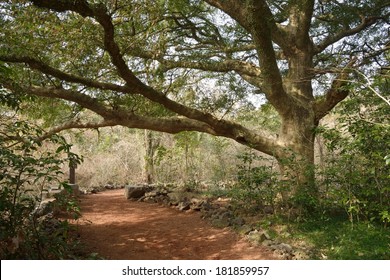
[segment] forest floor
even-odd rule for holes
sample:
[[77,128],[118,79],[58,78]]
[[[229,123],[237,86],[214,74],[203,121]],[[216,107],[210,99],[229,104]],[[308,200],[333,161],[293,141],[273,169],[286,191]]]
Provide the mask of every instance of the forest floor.
[[163,205],[132,201],[125,199],[123,189],[118,189],[82,196],[80,204],[82,216],[78,221],[78,227],[81,241],[89,253],[96,253],[104,259],[123,260],[187,260],[191,259],[206,260],[249,259],[253,260],[264,259],[276,259],[271,250],[265,247],[252,246],[244,239],[228,228],[221,229],[213,227],[200,217],[200,213],[191,210],[183,212]]

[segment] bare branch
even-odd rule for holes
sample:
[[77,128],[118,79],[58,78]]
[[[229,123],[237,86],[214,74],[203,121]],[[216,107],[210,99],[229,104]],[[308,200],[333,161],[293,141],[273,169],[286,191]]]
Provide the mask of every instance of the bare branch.
[[[139,94],[154,102],[179,115],[174,117],[165,118],[144,116],[138,116],[133,113],[122,108],[114,110],[100,101],[86,94],[61,88],[32,86],[26,91],[30,94],[52,98],[59,98],[77,103],[103,117],[107,121],[111,121],[120,125],[137,128],[143,128],[172,133],[187,130],[206,132],[210,134],[227,137],[269,154],[274,155],[281,146],[272,136],[256,133],[238,124],[223,119],[219,119],[213,115],[186,106],[170,99],[163,93],[152,88],[141,82],[129,68],[116,41],[113,22],[104,4],[97,4],[84,0],[61,0],[57,1],[41,0],[31,0],[36,6],[51,9],[58,12],[72,11],[84,17],[93,17],[103,28],[105,50],[109,53],[111,60],[119,75],[127,83],[124,87],[90,80],[65,73],[36,61],[25,61],[30,67],[37,70],[70,82],[83,84],[90,87],[113,90],[130,94]],[[283,84],[276,60],[272,39],[277,38],[282,41],[277,24],[271,19],[273,18],[266,1],[251,1],[245,5],[239,2],[231,0],[209,0],[210,4],[223,5],[225,12],[238,18],[240,23],[254,36],[254,41],[260,61],[260,70],[253,65],[233,60],[226,60],[219,65],[199,62],[192,62],[182,67],[192,67],[202,69],[206,67],[212,67],[221,71],[235,71],[246,77],[258,77],[263,74],[265,83],[264,89],[270,101],[279,111],[288,110],[284,105],[290,101],[289,97],[284,90]],[[180,67],[180,65],[173,65],[173,61],[166,61],[167,66],[170,62],[172,67]],[[266,18],[258,16],[264,12],[266,13]],[[234,12],[234,7],[240,8]]]
[[251,16],[259,17],[261,14],[261,18],[265,19],[263,28],[271,28],[272,32],[272,38],[275,42],[277,44],[281,46],[285,46],[285,33],[281,27],[276,23],[271,11],[266,1],[252,1],[250,10],[246,9],[247,3],[242,3],[241,1],[231,0],[204,0],[209,4],[219,9],[227,14],[238,22],[241,26],[245,28],[248,32],[253,34],[253,22],[251,22]]
[[[209,58],[204,57],[200,58],[196,61],[186,60],[182,58],[179,60],[175,60],[169,59],[162,57],[158,57],[153,53],[149,51],[138,49],[127,50],[129,54],[145,59],[152,59],[158,61],[162,66],[163,70],[168,70],[178,68],[185,68],[224,73],[228,72],[233,71],[241,75],[246,75],[256,77],[261,77],[261,69],[252,63],[246,62],[239,60],[233,59],[229,59],[218,61],[213,61]],[[226,52],[234,51],[253,50],[255,45],[247,45],[249,46],[238,47],[234,49],[225,49]]]
[[152,130],[170,133],[176,133],[184,131],[193,131],[206,132],[212,134],[216,134],[213,130],[199,122],[180,117],[160,118],[156,118],[144,116],[138,116],[128,111],[126,118],[118,119],[105,119],[99,122],[83,122],[79,119],[75,120],[71,120],[58,126],[51,128],[48,132],[41,136],[38,140],[42,140],[62,131],[73,129],[95,129],[105,127],[110,127],[119,125],[131,128],[149,129]]
[[221,10],[230,16],[234,19],[242,26],[248,30],[249,30],[249,26],[247,20],[246,13],[246,9],[245,11],[244,6],[240,1],[232,0],[205,0],[208,4]]
[[[59,1],[37,0],[32,0],[32,2],[40,7],[44,7],[58,11],[62,11],[69,10],[78,13],[83,16],[87,16],[95,18],[100,23],[104,30],[104,45],[111,57],[112,62],[116,67],[119,74],[126,82],[127,92],[137,93],[142,95],[152,101],[159,103],[169,110],[183,116],[206,123],[213,126],[217,124],[219,120],[210,114],[204,113],[198,110],[187,107],[168,98],[162,93],[142,83],[131,71],[126,64],[120,52],[119,46],[116,44],[114,36],[114,27],[112,23],[111,18],[107,13],[105,6],[101,4],[90,4],[83,0],[63,0]],[[65,91],[61,89],[55,89],[48,92],[44,89],[39,89],[45,92],[37,92],[33,94],[50,94],[54,94],[61,98],[66,99],[76,97],[74,93]],[[86,106],[90,106],[91,103],[82,101]],[[88,108],[96,112],[94,109],[102,110],[100,108]],[[97,114],[104,116],[104,111]],[[83,97],[87,99],[91,97],[85,96]],[[74,102],[80,103],[74,100]]]

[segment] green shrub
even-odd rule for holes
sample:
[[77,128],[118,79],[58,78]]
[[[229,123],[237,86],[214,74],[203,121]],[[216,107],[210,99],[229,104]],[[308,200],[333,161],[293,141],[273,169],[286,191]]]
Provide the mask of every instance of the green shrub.
[[387,214],[390,208],[390,166],[385,164],[385,157],[388,153],[390,148],[390,130],[379,125],[362,121],[355,121],[348,126],[348,132],[343,135],[335,130],[327,130],[322,134],[327,141],[328,150],[332,153],[328,158],[323,169],[320,173],[320,182],[323,193],[323,203],[326,207],[341,208],[347,213],[351,222],[358,221],[362,219],[369,221],[374,221],[382,223],[385,225],[389,222]]
[[[36,210],[43,198],[43,193],[51,186],[61,187],[69,190],[68,185],[62,179],[62,166],[71,160],[79,163],[81,159],[70,151],[71,146],[61,137],[54,135],[44,140],[40,140],[44,132],[37,127],[23,121],[19,121],[3,118],[0,127],[0,255],[1,259],[55,259],[70,258],[72,253],[70,240],[72,231],[67,221],[62,221],[49,216],[40,216]],[[65,211],[76,214],[78,210],[74,200],[71,196],[63,196],[61,203]]]
[[252,151],[248,151],[238,156],[240,162],[237,166],[237,182],[231,189],[229,194],[236,206],[241,208],[250,212],[255,212],[261,210],[263,207],[268,206],[274,207],[281,189],[277,178],[277,174],[274,170],[273,166],[268,166],[257,164],[255,163],[265,159],[257,155]]

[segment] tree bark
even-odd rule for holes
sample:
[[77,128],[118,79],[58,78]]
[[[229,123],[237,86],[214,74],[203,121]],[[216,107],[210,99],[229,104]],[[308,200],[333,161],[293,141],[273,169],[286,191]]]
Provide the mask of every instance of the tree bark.
[[144,182],[148,184],[150,184],[154,183],[155,179],[154,157],[155,151],[155,146],[152,131],[148,130],[144,130],[144,147],[145,151],[144,164]]
[[314,130],[316,126],[313,122],[308,119],[303,119],[299,112],[296,112],[295,116],[292,116],[292,119],[283,121],[282,127],[282,132],[280,136],[280,140],[285,146],[276,157],[279,163],[281,174],[281,178],[286,184],[284,195],[290,197],[299,197],[303,199],[311,197],[313,198],[317,197],[318,191],[315,181],[314,162],[314,141],[315,137]]

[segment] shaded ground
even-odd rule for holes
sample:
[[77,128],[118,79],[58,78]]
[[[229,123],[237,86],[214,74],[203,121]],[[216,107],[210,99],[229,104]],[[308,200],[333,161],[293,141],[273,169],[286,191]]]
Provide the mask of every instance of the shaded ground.
[[162,205],[131,201],[124,199],[123,190],[113,190],[91,195],[81,196],[81,211],[83,216],[78,223],[82,241],[89,252],[95,252],[107,259],[129,260],[158,259],[172,260],[187,259],[275,259],[270,250],[262,247],[252,247],[244,240],[239,238],[235,233],[228,229],[217,229],[210,226],[206,221],[201,219],[198,212],[182,212]]

